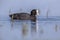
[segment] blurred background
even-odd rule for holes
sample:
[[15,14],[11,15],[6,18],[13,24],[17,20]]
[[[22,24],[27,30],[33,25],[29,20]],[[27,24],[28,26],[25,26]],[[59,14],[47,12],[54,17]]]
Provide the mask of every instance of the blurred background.
[[[0,40],[60,40],[60,0],[0,0]],[[32,22],[29,20],[21,20],[13,21],[13,23],[10,19],[9,14],[12,14],[18,12],[24,12],[31,13],[29,12],[33,9],[38,9],[40,11],[40,15],[38,16],[37,17],[37,21],[36,22]]]

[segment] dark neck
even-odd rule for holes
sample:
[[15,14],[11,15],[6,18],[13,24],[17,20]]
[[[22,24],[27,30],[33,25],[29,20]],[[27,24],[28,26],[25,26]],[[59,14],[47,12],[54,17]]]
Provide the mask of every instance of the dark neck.
[[30,16],[36,16],[36,13],[31,13]]
[[32,16],[37,16],[35,15],[29,15]]

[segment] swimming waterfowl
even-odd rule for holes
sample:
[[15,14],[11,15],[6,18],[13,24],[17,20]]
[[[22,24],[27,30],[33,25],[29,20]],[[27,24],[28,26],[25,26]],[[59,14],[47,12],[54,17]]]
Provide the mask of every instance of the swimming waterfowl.
[[17,13],[11,14],[9,15],[11,19],[16,20],[29,20],[36,21],[36,16],[38,12],[38,10],[37,9],[33,9],[31,12],[31,14],[27,13]]

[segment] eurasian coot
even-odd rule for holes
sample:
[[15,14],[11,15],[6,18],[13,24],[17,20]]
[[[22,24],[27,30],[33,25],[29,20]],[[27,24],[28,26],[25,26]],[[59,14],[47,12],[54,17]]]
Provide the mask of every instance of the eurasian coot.
[[28,13],[16,13],[9,15],[11,18],[11,19],[16,20],[29,20],[36,21],[36,15],[38,14],[38,10],[37,9],[33,9],[30,14]]

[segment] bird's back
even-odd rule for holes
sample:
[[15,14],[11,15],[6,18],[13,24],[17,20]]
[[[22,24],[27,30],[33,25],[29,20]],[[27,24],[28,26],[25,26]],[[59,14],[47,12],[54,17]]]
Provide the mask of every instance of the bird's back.
[[30,18],[30,14],[26,13],[21,13],[19,14],[20,16],[20,20],[29,20]]

